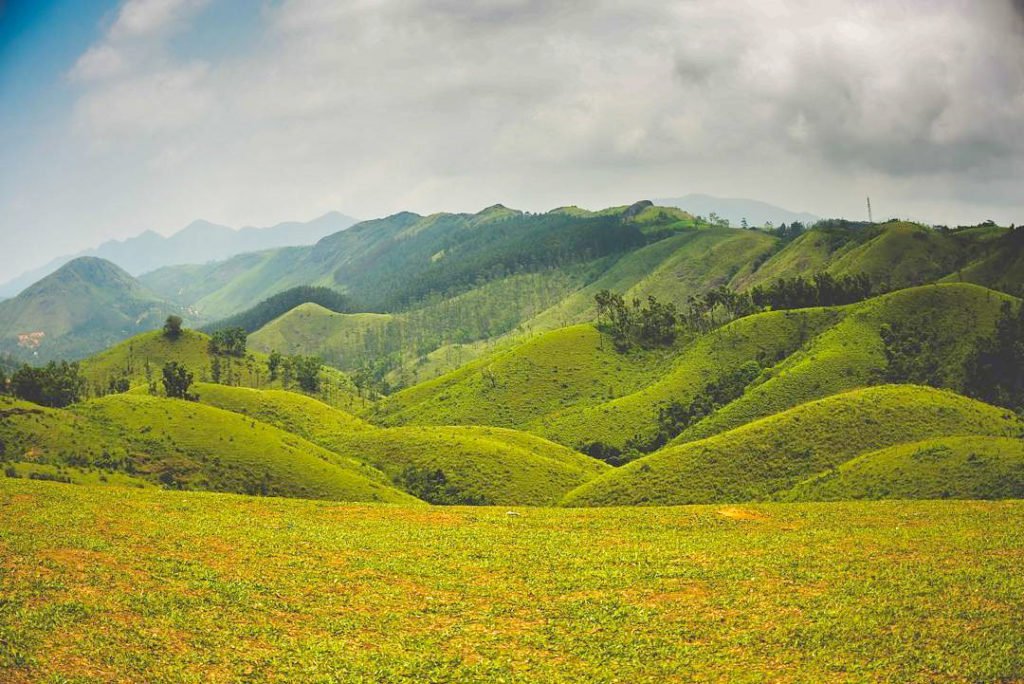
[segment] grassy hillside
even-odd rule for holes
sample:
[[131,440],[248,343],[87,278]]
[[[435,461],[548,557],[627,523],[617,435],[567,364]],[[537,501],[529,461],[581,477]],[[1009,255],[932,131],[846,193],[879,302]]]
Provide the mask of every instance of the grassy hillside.
[[276,390],[260,390],[205,383],[198,383],[192,387],[201,403],[249,416],[292,433],[328,449],[340,435],[355,431],[372,429],[371,425],[353,415],[330,406],[316,399],[290,391]]
[[809,309],[797,311],[769,312],[741,319],[696,339],[681,350],[671,364],[651,382],[631,393],[592,406],[577,406],[545,416],[533,424],[538,433],[560,442],[579,446],[596,442],[621,450],[630,439],[642,443],[652,438],[658,430],[659,409],[671,401],[689,402],[710,383],[716,382],[752,363],[758,366],[771,366],[778,358],[784,358],[840,317],[837,311],[825,309]]
[[597,478],[570,493],[563,502],[572,506],[638,505],[736,502],[764,499],[862,454],[898,444],[948,436],[1021,436],[1021,422],[1012,413],[943,390],[905,385],[891,385],[853,391],[808,403],[704,440],[676,446],[670,446]]
[[895,446],[865,454],[842,464],[838,467],[804,481],[778,496],[783,501],[828,501],[861,499],[1024,499],[1024,433],[1014,437],[951,437]]
[[611,264],[599,277],[526,323],[530,329],[547,330],[592,320],[594,316],[594,295],[605,289],[623,293],[629,297],[653,295],[682,306],[690,296],[727,284],[754,261],[769,251],[775,242],[773,238],[755,231],[701,227],[681,230],[676,234],[630,252]]
[[376,429],[359,419],[309,398],[283,391],[265,391],[201,384],[195,387],[201,402],[246,415],[288,431],[353,461],[366,463],[384,472],[395,485],[433,503],[447,504],[460,503],[512,505],[551,505],[577,485],[607,470],[605,464],[567,448],[528,434],[502,429],[466,427]]
[[[195,382],[210,382],[214,357],[209,350],[209,336],[195,331],[184,329],[178,339],[170,339],[158,331],[140,334],[91,357],[81,362],[81,370],[94,394],[101,395],[111,379],[126,375],[134,388],[149,386],[147,374],[155,380],[159,393],[163,390],[160,379],[163,365],[173,360],[185,366],[194,376]],[[221,383],[267,389],[283,389],[284,378],[280,376],[274,381],[270,381],[266,355],[259,351],[249,350],[245,358],[222,356],[218,359],[222,369]],[[334,368],[324,367],[321,371],[321,388],[315,398],[344,410],[358,410],[365,405],[348,376]]]
[[[921,225],[904,222],[868,225],[833,223],[811,229],[786,245],[753,271],[740,275],[732,286],[738,289],[767,284],[776,279],[797,276],[809,276],[822,271],[838,276],[863,273],[869,276],[877,288],[883,291],[930,283],[949,276],[975,262],[1002,261],[1012,240],[1007,229],[996,227],[941,232]],[[966,277],[961,279],[1012,293],[1021,285],[1022,276],[1018,274],[1001,279],[985,276],[983,267],[976,278]]]
[[280,429],[231,412],[190,402],[135,395],[113,395],[73,407],[74,413],[93,422],[128,446],[132,463],[131,471],[168,486],[266,495],[358,501],[411,502],[412,498],[384,484],[380,474],[354,460],[346,459]]
[[329,359],[336,367],[352,369],[357,368],[366,361],[369,353],[379,352],[386,343],[390,333],[396,332],[401,323],[391,314],[357,313],[340,313],[329,310],[315,303],[307,303],[297,307],[266,325],[249,337],[253,348],[268,352],[273,349],[288,354],[313,354]]
[[[810,341],[805,347],[784,359],[765,374],[739,398],[718,410],[676,438],[675,444],[703,438],[815,399],[851,389],[889,381],[922,383],[958,390],[963,388],[965,362],[980,338],[992,334],[1005,295],[970,284],[947,284],[907,289],[839,309],[843,314],[841,320]],[[924,331],[932,335],[930,345],[921,351],[928,377],[892,377],[889,373],[881,332],[886,325],[917,331]]]
[[[1024,228],[1018,227],[1011,232],[1006,233],[988,228],[987,233],[991,235],[987,241],[989,248],[985,254],[975,259],[954,273],[944,279],[953,282],[964,281],[974,283],[1024,298],[1024,240]],[[975,241],[982,241],[981,237],[975,237]],[[970,233],[976,233],[980,229],[976,229]]]
[[395,485],[429,502],[439,504],[508,505],[526,506],[555,504],[571,489],[608,470],[608,466],[592,458],[534,436],[502,429],[474,427],[407,427],[348,433],[334,442],[333,448],[340,453],[362,460],[387,474]]
[[[74,260],[29,287],[12,299],[0,302],[0,352],[12,353],[22,358],[38,361],[62,358],[81,358],[140,331],[160,325],[168,314],[177,312],[177,307],[168,304],[143,287],[127,273],[112,263],[99,258],[83,257]],[[20,336],[36,333],[31,341],[24,341]]]
[[546,333],[513,348],[473,362],[451,373],[400,392],[382,401],[374,410],[373,419],[388,424],[478,424],[523,428],[545,415],[579,403],[595,404],[632,391],[657,378],[670,364],[674,350],[635,351],[627,355],[616,352],[609,340],[590,325],[578,325]]
[[866,241],[836,255],[826,270],[836,276],[861,273],[868,275],[875,284],[883,290],[902,288],[933,282],[955,270],[968,257],[963,248],[948,237],[929,228],[911,223],[886,224],[879,234]]
[[6,475],[29,478],[41,478],[85,484],[109,484],[139,486],[149,485],[148,481],[130,474],[134,459],[127,444],[91,421],[66,411],[46,408],[0,395],[0,464]]
[[509,517],[504,508],[429,510],[212,494],[74,487],[0,478],[0,528],[6,572],[0,573],[0,680],[13,684],[50,681],[333,681],[571,682],[766,681],[1012,681],[1020,677],[1024,638],[1017,609],[1024,586],[1017,553],[1024,506],[1018,502],[876,502],[605,510],[534,509]]

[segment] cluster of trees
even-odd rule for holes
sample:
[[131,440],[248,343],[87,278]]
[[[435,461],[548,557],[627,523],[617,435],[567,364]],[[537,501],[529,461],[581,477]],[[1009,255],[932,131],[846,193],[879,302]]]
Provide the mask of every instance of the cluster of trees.
[[54,408],[62,408],[77,402],[84,397],[88,383],[81,374],[78,363],[58,362],[52,361],[45,366],[37,368],[25,365],[15,371],[7,382],[0,382],[0,387],[7,386],[13,395],[23,400]]
[[1024,305],[1016,306],[1016,312],[1010,302],[1004,302],[994,335],[981,341],[968,363],[965,390],[969,395],[987,402],[1009,408],[1024,415]]
[[239,357],[244,357],[246,353],[248,334],[244,328],[240,327],[234,327],[214,331],[211,335],[208,343],[208,347],[211,354],[216,355]]
[[753,306],[762,309],[770,306],[774,310],[843,305],[861,301],[870,297],[874,292],[872,282],[865,273],[837,276],[822,272],[807,278],[801,277],[785,278],[779,279],[766,286],[758,286],[752,289],[749,296]]
[[463,493],[454,485],[450,483],[444,472],[440,468],[436,469],[422,468],[412,465],[404,469],[399,477],[395,479],[395,485],[422,500],[435,505],[465,505],[470,506],[493,505],[491,501],[484,496],[468,493]]
[[298,286],[274,295],[243,312],[208,326],[204,331],[210,333],[235,329],[241,329],[247,333],[253,333],[268,323],[304,303],[314,303],[335,312],[344,313],[352,311],[352,306],[348,297],[330,288],[315,286]]
[[801,235],[805,233],[807,229],[803,223],[798,221],[795,221],[790,224],[782,223],[779,227],[775,227],[770,223],[766,225],[766,232],[774,236],[779,238],[782,243],[787,243],[792,241]]
[[607,290],[603,290],[595,295],[599,326],[610,332],[616,347],[622,351],[634,345],[649,347],[671,344],[676,338],[677,312],[674,304],[659,302],[654,296],[649,296],[645,303],[636,297],[627,303],[621,295]]

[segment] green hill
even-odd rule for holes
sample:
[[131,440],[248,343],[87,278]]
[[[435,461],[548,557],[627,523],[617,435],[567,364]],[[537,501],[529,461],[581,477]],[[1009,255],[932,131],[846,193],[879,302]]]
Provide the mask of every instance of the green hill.
[[735,502],[766,499],[820,473],[836,467],[860,455],[894,445],[938,437],[971,435],[1020,436],[1021,422],[1012,413],[943,390],[905,385],[891,385],[858,390],[814,401],[701,441],[668,447],[608,473],[577,488],[563,500],[568,506],[653,505]]
[[169,487],[279,496],[357,501],[414,502],[412,498],[386,485],[379,473],[355,460],[342,457],[285,431],[232,412],[191,402],[122,394],[87,402],[70,409],[74,414],[88,420],[127,446],[131,461],[130,471]]
[[[214,356],[209,349],[210,336],[191,330],[183,330],[178,338],[170,339],[159,330],[141,334],[120,343],[81,362],[81,370],[94,394],[102,395],[111,378],[127,377],[132,387],[144,387],[148,385],[148,375],[155,380],[159,392],[163,390],[160,381],[163,364],[174,361],[185,366],[194,376],[196,382],[209,382],[213,374]],[[284,389],[284,379],[281,375],[274,381],[269,380],[268,357],[261,352],[250,350],[245,357],[219,356],[217,360],[221,367],[221,381],[240,386],[267,389]],[[363,405],[351,380],[340,371],[326,366],[321,370],[321,388],[315,397],[342,409],[354,409]]]
[[356,431],[374,429],[370,424],[348,413],[330,406],[316,399],[290,391],[243,388],[207,383],[196,383],[193,388],[201,403],[246,415],[294,434],[330,450],[341,436]]
[[475,361],[451,373],[400,392],[382,401],[371,414],[375,420],[388,424],[480,424],[524,429],[544,415],[578,403],[592,404],[632,391],[655,379],[671,360],[674,350],[637,351],[622,355],[591,325],[578,325],[546,333],[504,352]]
[[762,366],[771,367],[778,359],[787,357],[841,317],[840,311],[827,309],[807,309],[796,311],[767,312],[737,320],[694,340],[683,348],[672,362],[650,382],[634,391],[607,401],[588,406],[580,405],[547,415],[533,424],[538,433],[560,442],[577,446],[596,443],[622,451],[630,440],[643,445],[654,437],[659,429],[659,410],[671,401],[690,402],[708,385],[750,371],[757,376]]
[[[1024,298],[1024,240],[1024,227],[1018,227],[1007,234],[997,229],[988,228],[982,235],[988,234],[988,248],[985,254],[972,261],[956,272],[949,275],[944,279],[952,282],[963,281],[974,283]],[[975,237],[975,241],[982,241],[981,237]],[[972,233],[979,232],[976,228]]]
[[496,428],[465,427],[407,427],[353,432],[335,442],[334,450],[362,460],[387,474],[395,485],[430,503],[470,505],[554,505],[571,489],[609,470],[605,464],[567,448],[528,434]]
[[246,389],[204,384],[195,387],[201,402],[246,415],[297,435],[346,458],[368,464],[384,472],[395,485],[433,503],[451,504],[550,505],[555,503],[570,489],[607,470],[608,466],[594,459],[529,434],[493,428],[465,427],[428,427],[377,429],[359,419],[309,398],[289,392]]
[[74,260],[29,287],[12,299],[0,302],[0,352],[11,353],[21,358],[39,361],[62,358],[75,359],[100,350],[131,335],[160,325],[168,314],[177,312],[178,308],[161,300],[124,271],[109,261],[91,257],[83,257]]
[[830,501],[860,499],[1024,499],[1024,433],[1015,437],[950,437],[890,447],[862,455],[839,466],[802,482],[776,497],[782,501]]
[[[980,338],[992,334],[1005,295],[971,284],[943,284],[906,289],[839,309],[841,320],[811,340],[808,344],[767,371],[741,396],[682,433],[673,443],[680,443],[706,437],[815,399],[852,389],[889,381],[927,384],[959,391],[963,388],[965,362]],[[889,369],[882,333],[886,326],[924,336],[918,353],[919,369]]]
[[0,396],[0,464],[7,475],[40,479],[50,479],[85,484],[109,484],[143,486],[150,484],[145,480],[129,474],[133,459],[126,444],[89,420],[63,410],[52,409]]

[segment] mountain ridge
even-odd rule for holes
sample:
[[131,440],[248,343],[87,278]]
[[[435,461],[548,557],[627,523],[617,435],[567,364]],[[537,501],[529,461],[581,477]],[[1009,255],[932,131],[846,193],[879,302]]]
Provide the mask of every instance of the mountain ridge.
[[193,221],[183,228],[166,237],[152,230],[146,230],[132,237],[105,241],[96,247],[73,254],[60,256],[40,267],[32,269],[0,284],[0,299],[17,295],[28,286],[77,258],[86,256],[103,258],[116,264],[130,274],[136,277],[164,266],[209,262],[229,258],[237,254],[293,245],[312,244],[326,236],[355,225],[358,221],[335,210],[307,222],[289,221],[266,227],[245,226],[237,229],[201,219]]

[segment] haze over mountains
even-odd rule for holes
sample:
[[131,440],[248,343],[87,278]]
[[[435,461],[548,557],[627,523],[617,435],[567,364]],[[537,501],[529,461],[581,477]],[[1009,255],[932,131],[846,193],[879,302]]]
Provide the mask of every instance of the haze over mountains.
[[43,266],[24,273],[0,285],[0,298],[15,296],[28,286],[77,257],[85,256],[98,257],[112,262],[133,276],[137,276],[167,265],[201,263],[228,258],[236,254],[286,246],[311,244],[325,236],[345,229],[356,223],[356,219],[337,212],[330,212],[308,222],[289,221],[265,228],[247,227],[236,229],[202,220],[195,221],[173,235],[166,237],[151,231],[123,240],[111,240],[96,248],[72,255],[61,256]]
[[813,214],[788,210],[763,201],[745,198],[723,198],[702,194],[689,194],[683,197],[655,199],[654,203],[658,205],[678,207],[692,214],[708,217],[713,213],[729,221],[734,226],[740,226],[744,219],[750,226],[763,226],[770,222],[777,226],[783,223],[791,224],[795,221],[810,225],[823,218]]

